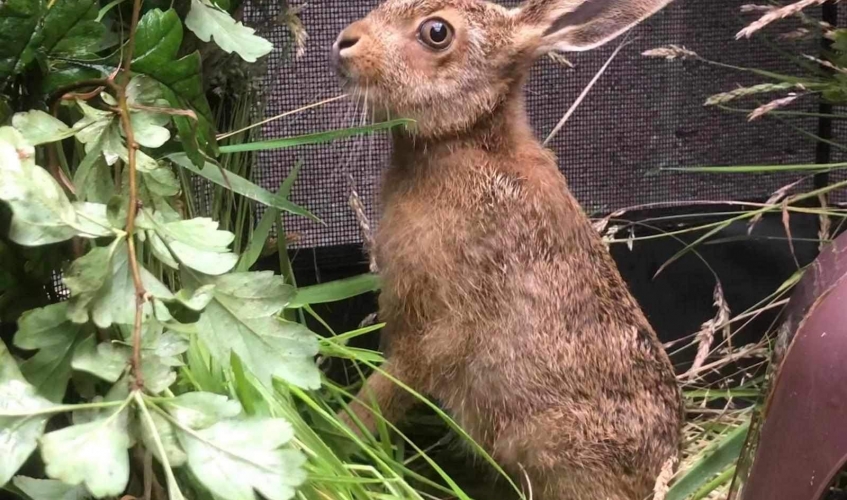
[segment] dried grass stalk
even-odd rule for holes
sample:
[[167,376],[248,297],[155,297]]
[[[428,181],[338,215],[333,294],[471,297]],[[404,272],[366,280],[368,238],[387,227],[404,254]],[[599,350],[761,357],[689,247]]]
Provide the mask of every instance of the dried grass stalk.
[[802,55],[807,59],[817,63],[822,66],[843,74],[847,74],[847,69],[836,65],[829,61],[825,60],[809,55]]
[[[717,282],[713,294],[714,300],[714,304],[717,308],[717,314],[711,319],[702,324],[701,329],[695,336],[695,340],[698,344],[698,350],[693,363],[689,370],[685,373],[684,378],[693,379],[695,378],[711,352],[711,348],[717,331],[722,328],[728,330],[728,324],[731,313],[729,306],[725,299],[721,284]],[[729,332],[725,331],[724,336],[729,339]]]
[[769,113],[774,110],[784,107],[788,105],[801,96],[801,94],[791,94],[789,96],[771,101],[753,110],[748,116],[748,121],[753,121]]
[[572,62],[571,62],[561,54],[557,52],[551,52],[547,54],[550,59],[555,62],[569,68],[573,68],[574,66]]
[[797,29],[783,33],[778,36],[779,39],[784,40],[792,41],[799,40],[806,38],[812,35],[812,33],[809,29],[805,28],[797,28]]
[[669,45],[648,50],[642,53],[643,56],[650,57],[658,57],[670,60],[679,59],[685,60],[686,59],[700,59],[699,55],[683,46],[671,44]]
[[819,251],[823,251],[824,247],[829,244],[829,241],[831,237],[831,219],[826,212],[828,206],[828,202],[826,194],[822,193],[818,195],[819,202],[822,210],[819,216],[819,230],[818,234],[819,240]]
[[351,174],[349,176],[349,195],[348,202],[355,215],[363,240],[365,250],[369,257],[369,268],[372,273],[378,273],[378,268],[374,252],[375,244],[372,228],[369,219],[366,214],[364,206],[355,188],[355,184]]
[[740,7],[740,12],[744,13],[761,12],[770,12],[776,9],[776,7],[772,5],[750,4],[745,4]]
[[300,17],[301,13],[308,4],[304,4],[296,6],[290,6],[286,0],[285,2],[282,2],[281,11],[277,20],[278,23],[286,26],[290,31],[294,44],[295,50],[295,57],[300,58],[305,54],[306,46],[309,35]]
[[[774,206],[782,201],[794,187],[803,182],[808,178],[803,177],[791,183],[781,187],[772,194],[764,204]],[[751,234],[755,226],[763,217],[764,213],[758,213],[748,222],[748,235]]]
[[713,95],[708,98],[704,104],[706,106],[724,104],[736,99],[747,96],[796,88],[803,88],[799,85],[794,83],[784,82],[779,83],[768,83],[755,85],[748,87],[741,87],[734,90]]
[[777,9],[771,10],[739,32],[736,36],[736,40],[744,37],[748,38],[768,25],[774,22],[797,14],[809,7],[822,4],[828,0],[800,0],[796,2]]
[[665,462],[655,483],[653,500],[665,500],[666,497],[669,490],[669,484],[675,473],[675,468],[678,458],[675,454]]

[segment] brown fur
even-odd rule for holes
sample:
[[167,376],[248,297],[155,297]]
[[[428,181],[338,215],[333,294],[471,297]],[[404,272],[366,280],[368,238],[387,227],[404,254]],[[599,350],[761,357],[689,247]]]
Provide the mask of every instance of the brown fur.
[[[460,425],[512,474],[530,478],[535,500],[639,500],[649,496],[661,466],[678,451],[681,420],[680,396],[670,362],[596,232],[569,191],[552,155],[535,140],[524,110],[523,81],[533,58],[561,44],[595,44],[623,28],[617,18],[631,24],[655,11],[665,0],[604,0],[610,17],[590,21],[594,30],[549,27],[580,4],[572,0],[530,2],[524,10],[509,10],[477,0],[389,0],[363,20],[351,25],[339,38],[358,42],[335,55],[349,86],[387,114],[417,119],[415,129],[395,133],[393,161],[382,186],[384,211],[377,238],[377,256],[383,280],[379,315],[388,325],[383,333],[388,359],[384,370],[419,391],[433,396],[452,412]],[[415,399],[379,373],[369,377],[358,398],[376,404],[387,419],[399,420]],[[455,27],[455,40],[449,49],[439,53],[426,48],[415,37],[420,22],[436,15]],[[354,403],[355,415],[371,429],[375,426],[371,410]]]

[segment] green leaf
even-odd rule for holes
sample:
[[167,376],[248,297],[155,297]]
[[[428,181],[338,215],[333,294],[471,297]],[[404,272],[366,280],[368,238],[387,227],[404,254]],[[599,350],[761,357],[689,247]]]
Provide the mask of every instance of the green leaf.
[[23,137],[25,141],[34,146],[58,141],[73,136],[77,131],[69,127],[62,121],[43,111],[37,110],[31,110],[27,112],[16,113],[13,117],[12,122],[13,127],[17,129]]
[[16,74],[34,58],[34,53],[28,46],[38,24],[43,14],[45,4],[44,0],[6,0],[0,4],[0,93],[2,93],[12,76]]
[[189,340],[184,336],[175,332],[168,330],[157,336],[152,341],[144,343],[144,348],[150,350],[151,353],[163,359],[165,363],[174,366],[182,366],[182,362],[178,360],[175,362],[168,359],[183,354],[189,349]]
[[149,169],[138,164],[138,172],[142,174],[145,185],[150,192],[161,197],[171,197],[179,194],[181,187],[180,183],[172,169],[168,166],[157,164],[157,168]]
[[244,60],[251,63],[271,52],[274,46],[268,41],[254,34],[255,30],[235,21],[228,13],[218,8],[208,0],[192,0],[190,10],[185,20],[185,26],[194,32],[197,37],[204,42],[209,42],[213,37],[216,44],[226,53],[236,52]]
[[[64,279],[71,293],[68,309],[69,318],[76,323],[84,323],[91,319],[99,328],[106,328],[114,323],[126,325],[134,324],[136,305],[135,301],[136,292],[128,262],[127,242],[120,239],[107,248],[96,248],[73,263]],[[141,265],[140,267],[141,279],[147,293],[153,298],[166,301],[175,300],[170,290]],[[150,317],[154,307],[149,300],[143,307],[144,318]],[[167,309],[163,306],[155,308],[157,315],[166,313]]]
[[[115,192],[115,185],[112,179],[112,172],[107,163],[103,154],[102,147],[99,145],[88,152],[78,166],[74,174],[73,182],[77,192],[77,200],[101,203],[108,203]],[[119,228],[124,228],[124,222],[113,226]]]
[[24,476],[15,476],[12,481],[14,485],[28,496],[32,500],[85,500],[90,498],[90,495],[83,485],[75,486],[66,484],[60,481],[54,480],[37,479]]
[[175,10],[152,9],[143,16],[137,27],[135,46],[135,55],[132,66],[134,72],[146,75],[157,81],[162,87],[162,95],[172,108],[183,109],[188,105],[198,117],[196,123],[187,117],[177,116],[173,118],[186,153],[196,165],[203,165],[202,148],[209,155],[216,155],[216,145],[212,124],[214,119],[202,86],[200,55],[197,51],[177,59],[183,36],[182,23]]
[[210,302],[200,317],[197,327],[200,338],[214,359],[223,366],[229,365],[231,353],[236,353],[247,368],[264,384],[270,387],[274,376],[278,377],[287,382],[308,389],[320,388],[320,374],[313,359],[319,350],[316,336],[300,324],[278,319],[275,315],[283,309],[293,292],[293,288],[285,283],[285,279],[270,272],[249,273],[235,273],[216,278],[204,278],[198,283],[196,277],[186,276],[183,281],[189,286],[198,287],[205,284],[215,283],[214,300]]
[[98,51],[106,31],[105,26],[96,20],[99,9],[99,2],[95,0],[56,0],[51,4],[37,33],[39,39],[38,50],[51,55],[69,57],[91,56]]
[[138,227],[155,233],[165,246],[164,248],[153,238],[153,249],[165,264],[170,265],[174,263],[169,255],[171,251],[183,265],[209,275],[220,275],[232,270],[239,257],[228,249],[234,238],[234,234],[227,231],[219,230],[217,222],[209,218],[197,218],[189,220],[166,221],[161,213],[144,211],[138,221]]
[[264,213],[259,223],[256,227],[251,236],[247,246],[242,254],[236,267],[236,271],[241,272],[247,272],[257,262],[261,255],[276,220],[280,213],[277,208],[269,207]]
[[81,326],[67,320],[67,303],[64,302],[25,312],[19,320],[17,332],[14,339],[14,344],[21,349],[34,350],[38,348],[39,352],[22,363],[20,367],[21,371],[28,381],[33,384],[41,395],[54,402],[60,403],[64,397],[71,374],[71,361],[74,350],[80,339]]
[[179,291],[175,296],[177,300],[188,308],[194,311],[202,311],[214,297],[213,291],[214,289],[214,285],[206,285],[192,291],[189,291],[184,289]]
[[120,127],[116,113],[93,108],[83,101],[77,99],[77,105],[83,114],[82,118],[74,124],[74,129],[78,130],[76,137],[80,142],[84,144],[86,153],[90,153],[96,149],[100,149],[109,165],[113,164],[121,155],[121,149],[124,148],[120,135]]
[[76,347],[71,364],[73,369],[89,373],[107,381],[114,383],[118,381],[127,367],[132,351],[126,346],[104,342],[98,344],[94,336],[89,336]]
[[342,139],[360,135],[364,135],[400,126],[411,125],[415,121],[407,119],[394,120],[361,127],[356,127],[329,131],[292,137],[238,144],[232,144],[220,147],[221,154],[251,151],[260,151],[289,148],[301,146],[327,143]]
[[381,283],[379,276],[374,274],[364,274],[358,276],[311,286],[299,288],[295,296],[287,308],[301,308],[309,305],[340,301],[370,292],[374,292],[380,289]]
[[101,208],[91,204],[72,204],[59,185],[48,172],[34,163],[34,150],[13,127],[0,127],[0,177],[3,181],[0,185],[0,200],[5,200],[10,206],[14,215],[9,232],[9,238],[22,245],[35,246],[65,241],[75,236],[90,238],[106,236],[113,234],[105,217],[100,221],[100,214],[105,215],[105,206]]
[[166,362],[158,356],[147,355],[142,357],[141,371],[145,388],[152,393],[158,394],[163,392],[176,382],[176,374]]
[[34,350],[59,344],[63,344],[77,337],[81,328],[77,325],[69,322],[67,318],[67,302],[56,303],[43,308],[27,311],[18,319],[18,329],[14,338],[14,345],[22,349]]
[[128,449],[131,445],[127,422],[127,412],[124,404],[112,412],[106,412],[91,422],[70,426],[44,435],[41,439],[41,454],[46,466],[45,470],[47,475],[70,485],[84,484],[94,497],[117,496],[125,490],[129,479],[129,464]]
[[701,457],[692,466],[689,470],[679,476],[668,492],[666,500],[685,500],[715,475],[736,462],[744,444],[749,428],[749,421],[734,429],[703,452]]
[[224,500],[256,500],[254,489],[270,500],[287,500],[294,497],[296,487],[303,483],[307,477],[302,467],[305,462],[304,456],[296,450],[281,448],[294,436],[291,426],[283,419],[255,419],[222,421],[208,428],[192,432],[180,432],[179,437],[188,457],[188,467],[204,486]]
[[275,195],[244,178],[228,171],[225,172],[226,177],[219,166],[209,162],[204,163],[204,168],[199,168],[182,152],[165,157],[178,165],[220,186],[230,189],[234,192],[270,207],[276,208],[293,214],[303,216],[318,221],[320,220],[307,210],[281,196]]
[[[141,145],[150,148],[158,148],[170,139],[170,133],[165,127],[170,121],[170,116],[166,114],[148,110],[132,109],[130,115],[135,141]],[[132,78],[127,87],[127,101],[130,106],[136,105],[157,108],[168,108],[168,102],[163,100],[161,87],[156,81],[146,75],[137,75]]]
[[36,448],[38,439],[42,435],[49,414],[33,414],[39,411],[53,406],[49,401],[37,395],[35,388],[25,381],[17,366],[15,361],[2,341],[0,341],[0,485],[4,485],[8,482]]
[[[167,419],[157,412],[151,412],[150,416],[154,426],[155,430],[150,429],[148,425],[138,424],[139,429],[138,433],[146,449],[152,452],[159,462],[164,463],[163,458],[153,436],[153,432],[156,432],[162,443],[168,462],[171,467],[178,467],[184,465],[187,459],[186,455],[178,441],[175,428]],[[141,421],[140,415],[136,420]]]
[[163,406],[179,423],[186,427],[197,430],[207,428],[222,420],[238,416],[241,412],[241,407],[239,403],[221,395],[205,392],[189,392],[176,397],[165,402]]

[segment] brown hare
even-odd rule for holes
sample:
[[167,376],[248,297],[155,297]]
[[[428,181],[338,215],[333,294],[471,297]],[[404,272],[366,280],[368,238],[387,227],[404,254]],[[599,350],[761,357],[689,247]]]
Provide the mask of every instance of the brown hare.
[[[416,120],[408,129],[393,132],[393,159],[382,186],[383,212],[374,247],[383,281],[379,315],[388,324],[383,333],[387,373],[442,403],[466,431],[509,472],[530,482],[534,500],[639,500],[649,497],[662,466],[678,452],[682,411],[681,399],[670,361],[595,230],[570,192],[552,154],[538,143],[528,122],[522,88],[534,59],[553,50],[582,51],[602,45],[662,8],[670,0],[527,0],[521,8],[509,9],[479,0],[390,0],[344,30],[333,47],[334,62],[347,90],[365,98],[377,113]],[[399,420],[416,399],[379,372],[369,377],[357,398],[391,420]],[[358,420],[372,431],[376,422],[372,411],[356,402],[351,406]],[[341,415],[354,429],[353,418]]]

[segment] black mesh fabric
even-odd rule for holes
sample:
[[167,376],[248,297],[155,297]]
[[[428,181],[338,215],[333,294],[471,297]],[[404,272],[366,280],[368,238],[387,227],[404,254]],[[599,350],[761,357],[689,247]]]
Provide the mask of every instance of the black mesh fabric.
[[[739,13],[746,0],[703,1],[678,0],[632,32],[633,43],[625,47],[551,145],[575,195],[590,213],[652,203],[764,198],[796,177],[791,175],[745,176],[657,173],[658,168],[715,165],[810,163],[815,160],[815,143],[807,134],[817,132],[817,118],[793,118],[790,122],[768,119],[751,126],[743,113],[722,112],[702,105],[709,95],[762,81],[759,77],[696,62],[669,61],[641,56],[645,50],[670,44],[683,45],[707,58],[727,64],[791,73],[796,65],[780,52],[779,32],[791,30],[791,23],[778,23],[778,29],[749,40],[735,40],[735,34],[757,15]],[[383,136],[348,140],[336,144],[261,153],[255,173],[256,181],[268,189],[276,189],[298,159],[305,163],[293,193],[294,200],[308,207],[325,222],[324,226],[296,217],[286,218],[287,230],[299,234],[298,247],[323,247],[361,242],[357,221],[348,204],[349,184],[346,177],[351,174],[370,218],[376,225],[379,175],[388,158],[387,138]],[[328,62],[329,49],[337,34],[349,23],[365,15],[379,0],[321,0],[308,2],[299,15],[309,36],[302,58],[289,57],[290,32],[281,25],[265,33],[275,44],[264,83],[267,118],[341,93]],[[534,67],[527,91],[529,112],[538,137],[544,139],[613,51],[619,40],[593,52],[566,55],[574,69],[546,57]],[[262,134],[267,138],[296,135],[357,124],[363,117],[351,116],[347,102],[338,102],[266,124]],[[256,22],[279,13],[247,7],[247,22]],[[793,105],[793,110],[816,111],[818,102],[812,96]],[[810,54],[818,54],[818,40],[809,40],[805,47]],[[759,96],[760,103],[784,96],[784,92]],[[746,101],[740,106],[755,107],[756,101]]]

